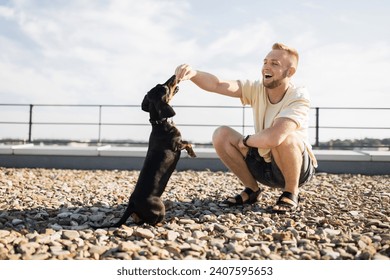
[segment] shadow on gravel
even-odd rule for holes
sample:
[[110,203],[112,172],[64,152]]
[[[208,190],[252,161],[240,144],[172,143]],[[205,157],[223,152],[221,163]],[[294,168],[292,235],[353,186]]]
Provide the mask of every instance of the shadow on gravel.
[[[43,233],[46,229],[61,230],[80,230],[93,229],[91,226],[114,223],[122,216],[127,204],[112,205],[110,206],[98,204],[92,206],[78,207],[62,207],[55,209],[43,208],[37,208],[21,210],[9,210],[0,212],[0,229],[11,229],[20,232],[34,232]],[[208,220],[213,216],[217,217],[222,215],[239,213],[244,214],[248,211],[262,213],[266,213],[266,209],[262,208],[257,204],[252,205],[229,207],[222,202],[211,199],[194,199],[181,202],[169,200],[164,201],[166,208],[166,217],[162,224],[181,219],[190,219],[197,223],[202,223]],[[126,222],[126,226],[136,226],[131,217]]]

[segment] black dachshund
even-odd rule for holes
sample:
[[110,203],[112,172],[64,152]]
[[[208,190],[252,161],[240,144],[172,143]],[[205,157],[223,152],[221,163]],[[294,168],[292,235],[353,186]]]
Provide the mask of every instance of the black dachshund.
[[150,122],[152,126],[147,154],[136,185],[134,190],[130,197],[127,208],[119,221],[112,225],[105,225],[94,228],[111,227],[118,227],[125,223],[131,214],[135,223],[139,224],[146,223],[155,225],[163,220],[165,216],[165,207],[160,197],[161,197],[181,155],[181,150],[186,149],[187,153],[192,157],[196,157],[191,145],[186,141],[182,141],[180,131],[176,128],[174,124],[168,121],[168,118],[175,116],[175,112],[169,103],[178,90],[175,74],[163,84],[158,84],[146,94],[142,103],[142,110],[150,113]]

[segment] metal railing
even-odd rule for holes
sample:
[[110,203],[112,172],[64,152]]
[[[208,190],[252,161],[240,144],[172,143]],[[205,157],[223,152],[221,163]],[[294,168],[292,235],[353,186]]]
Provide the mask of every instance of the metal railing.
[[[27,138],[27,142],[32,142],[34,138],[34,127],[49,125],[60,126],[66,125],[75,126],[96,126],[96,142],[100,143],[104,142],[102,138],[102,128],[108,126],[149,126],[147,119],[143,122],[113,122],[103,121],[103,115],[102,110],[105,108],[124,108],[133,109],[140,112],[140,105],[82,105],[60,104],[0,104],[0,125],[28,125]],[[314,107],[310,109],[314,115],[314,123],[308,127],[315,130],[315,140],[314,147],[320,147],[322,131],[327,130],[380,130],[384,132],[382,135],[390,137],[390,129],[389,122],[382,121],[390,118],[390,108],[369,108],[361,107],[357,108],[347,107]],[[48,119],[41,121],[34,119],[36,109],[44,107],[49,108],[60,108],[58,107],[69,108],[91,108],[98,109],[93,121],[51,121]],[[344,113],[353,111],[363,115],[368,110],[379,112],[385,112],[385,116],[381,115],[382,122],[386,125],[358,125],[355,121],[354,125],[343,125],[342,122],[322,124],[325,119],[331,119],[325,115],[331,111]],[[190,122],[182,123],[176,123],[177,126],[186,127],[217,127],[221,125],[228,125],[242,131],[242,134],[245,134],[245,129],[253,127],[252,118],[246,117],[247,110],[251,110],[251,107],[241,106],[204,106],[178,105],[173,108],[192,109],[212,109],[235,110],[240,110],[241,118],[240,122],[235,124],[215,123],[208,122],[203,124]],[[5,107],[22,107],[26,112],[28,117],[21,120],[3,120],[1,113]],[[371,123],[368,117],[366,119]],[[373,120],[374,123],[378,123]]]

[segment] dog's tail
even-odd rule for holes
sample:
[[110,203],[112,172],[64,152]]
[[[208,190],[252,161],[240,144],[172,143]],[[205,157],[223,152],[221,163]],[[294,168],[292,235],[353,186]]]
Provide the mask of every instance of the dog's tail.
[[91,227],[95,229],[104,228],[110,228],[119,227],[125,223],[130,216],[130,215],[134,213],[133,203],[129,203],[125,211],[119,221],[113,224],[105,224],[97,226],[95,225],[91,225]]

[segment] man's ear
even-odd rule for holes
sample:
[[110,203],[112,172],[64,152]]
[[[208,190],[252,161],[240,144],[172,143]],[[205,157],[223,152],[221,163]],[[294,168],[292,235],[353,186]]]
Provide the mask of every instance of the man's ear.
[[156,110],[161,118],[169,118],[175,116],[176,113],[175,112],[172,107],[168,104],[164,102],[157,102],[159,103],[155,104],[156,108]]
[[295,73],[296,72],[296,68],[292,66],[291,66],[288,71],[288,77],[292,77]]
[[147,95],[146,94],[142,102],[141,107],[143,111],[148,112],[150,111],[149,108],[150,103]]

